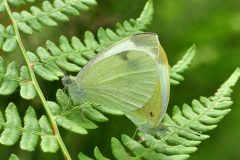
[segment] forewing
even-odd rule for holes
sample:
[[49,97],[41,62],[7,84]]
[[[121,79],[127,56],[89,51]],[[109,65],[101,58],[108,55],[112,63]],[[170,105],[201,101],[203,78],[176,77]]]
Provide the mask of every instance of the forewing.
[[109,108],[118,109],[122,111],[130,111],[138,109],[144,106],[149,100],[152,96],[156,88],[158,77],[158,71],[157,62],[147,53],[142,51],[134,50],[130,50],[128,51],[124,51],[108,57],[101,60],[96,63],[90,67],[81,74],[79,74],[76,81],[79,87],[79,88],[83,88],[86,94],[85,96],[85,100],[91,102],[109,107]]
[[158,36],[154,33],[139,33],[124,39],[118,42],[99,53],[84,66],[79,73],[77,77],[81,77],[81,74],[84,74],[85,71],[89,69],[92,65],[94,65],[98,62],[108,57],[127,51],[134,50],[144,52],[149,55],[154,59],[157,61],[158,61],[159,54],[159,50],[160,44],[158,38]]

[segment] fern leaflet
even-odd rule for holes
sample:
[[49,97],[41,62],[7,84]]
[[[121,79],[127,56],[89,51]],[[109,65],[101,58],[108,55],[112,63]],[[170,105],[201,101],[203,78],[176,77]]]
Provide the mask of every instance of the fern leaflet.
[[0,114],[0,132],[2,129],[2,132],[0,138],[0,144],[10,146],[16,144],[20,137],[21,137],[20,144],[20,148],[27,151],[34,151],[38,143],[40,136],[41,138],[41,149],[45,152],[55,152],[59,149],[58,143],[54,135],[51,127],[50,124],[47,119],[46,116],[42,116],[38,121],[36,115],[36,114],[33,108],[31,107],[28,108],[24,117],[23,123],[22,127],[22,122],[18,112],[17,108],[14,103],[9,103],[5,111],[5,119],[2,113],[1,111]]
[[170,75],[171,85],[178,85],[182,80],[183,82],[184,78],[181,74],[182,73],[188,68],[192,61],[195,55],[196,50],[196,46],[194,45],[193,45],[182,58],[182,59],[177,62],[178,63],[174,65],[170,70]]
[[4,27],[1,23],[0,25],[0,49],[1,49],[6,52],[10,52],[14,51],[17,47],[18,46],[17,44],[17,40],[16,40],[13,28],[11,25],[7,27]]
[[10,160],[19,160],[19,159],[16,155],[12,154],[11,155],[9,159]]

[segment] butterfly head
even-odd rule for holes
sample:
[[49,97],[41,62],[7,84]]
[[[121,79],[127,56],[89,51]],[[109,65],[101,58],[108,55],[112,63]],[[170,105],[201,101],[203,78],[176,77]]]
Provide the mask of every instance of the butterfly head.
[[63,80],[61,80],[63,85],[66,87],[68,87],[74,83],[75,79],[74,77],[67,75],[66,75],[61,79]]
[[62,83],[68,90],[70,94],[70,96],[72,100],[75,105],[81,104],[85,102],[85,99],[86,93],[84,88],[77,84],[76,79],[75,77],[71,76],[64,76],[62,79]]

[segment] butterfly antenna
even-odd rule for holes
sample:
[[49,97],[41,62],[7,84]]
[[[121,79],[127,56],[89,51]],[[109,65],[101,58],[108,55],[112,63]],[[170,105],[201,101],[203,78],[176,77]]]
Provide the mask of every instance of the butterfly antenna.
[[138,128],[137,127],[131,139],[134,139],[136,135],[138,130],[140,129]]
[[[69,96],[67,104],[64,108],[63,111],[66,111],[67,108],[70,107],[71,103],[71,100]],[[66,90],[67,89],[65,89],[64,93]],[[67,87],[63,87],[65,88],[66,88]]]

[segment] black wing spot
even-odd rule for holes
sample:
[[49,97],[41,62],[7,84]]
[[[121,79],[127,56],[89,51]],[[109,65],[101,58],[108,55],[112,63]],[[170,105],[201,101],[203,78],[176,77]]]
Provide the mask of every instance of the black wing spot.
[[118,54],[118,56],[123,60],[129,60],[128,55],[127,57],[128,51],[125,51]]
[[150,112],[150,116],[153,117],[154,117],[154,113],[152,112]]

